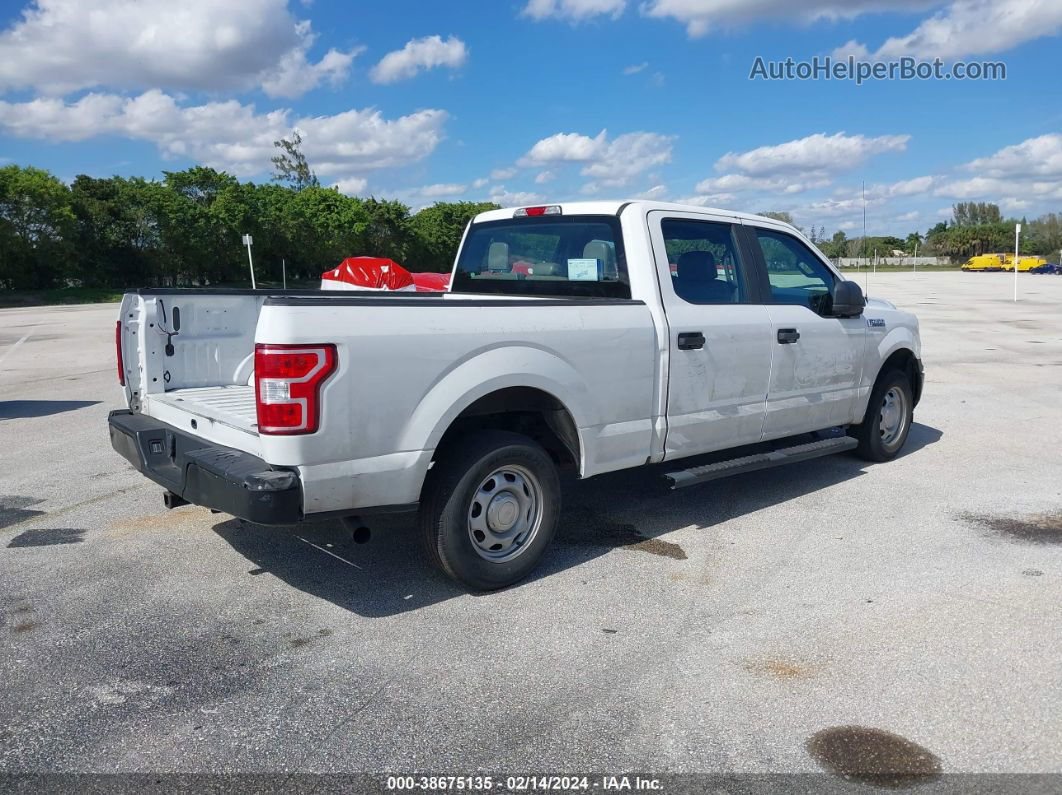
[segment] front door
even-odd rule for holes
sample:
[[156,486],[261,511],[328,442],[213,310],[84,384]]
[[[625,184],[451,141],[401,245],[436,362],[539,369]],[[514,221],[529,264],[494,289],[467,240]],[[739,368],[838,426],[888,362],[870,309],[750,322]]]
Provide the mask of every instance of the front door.
[[866,334],[866,319],[831,317],[831,292],[837,277],[805,243],[785,231],[758,227],[749,227],[756,242],[768,283],[767,308],[772,326],[773,354],[762,439],[772,439],[851,423],[861,372]]
[[758,298],[731,219],[693,213],[658,211],[649,214],[650,233],[669,333],[666,458],[673,459],[758,441],[762,430],[773,346],[770,315]]

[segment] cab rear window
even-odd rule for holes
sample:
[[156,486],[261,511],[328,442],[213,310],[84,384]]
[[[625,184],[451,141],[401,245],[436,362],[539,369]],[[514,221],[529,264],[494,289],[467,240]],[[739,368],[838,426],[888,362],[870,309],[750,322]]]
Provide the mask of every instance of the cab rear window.
[[592,215],[518,218],[475,224],[471,227],[463,245],[456,269],[452,290],[456,292],[594,298],[630,298],[630,289],[618,217]]

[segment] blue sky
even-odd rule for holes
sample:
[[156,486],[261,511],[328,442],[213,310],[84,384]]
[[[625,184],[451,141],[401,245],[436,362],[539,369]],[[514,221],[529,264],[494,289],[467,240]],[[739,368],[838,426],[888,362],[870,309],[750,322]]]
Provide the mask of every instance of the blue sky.
[[[383,3],[280,0],[40,0],[0,3],[0,161],[45,167],[66,181],[78,174],[150,176],[201,162],[255,180],[268,180],[273,139],[300,128],[308,155],[323,182],[349,193],[401,199],[416,208],[437,200],[492,199],[507,205],[582,198],[650,197],[751,211],[788,210],[803,227],[861,230],[860,182],[866,180],[870,233],[905,233],[946,219],[955,200],[988,200],[1019,216],[1062,210],[1062,110],[1058,77],[1062,60],[1062,1],[1046,0],[463,0],[449,4],[395,0]],[[754,58],[803,60],[850,53],[872,62],[902,57],[1006,63],[1004,81],[750,81]]]

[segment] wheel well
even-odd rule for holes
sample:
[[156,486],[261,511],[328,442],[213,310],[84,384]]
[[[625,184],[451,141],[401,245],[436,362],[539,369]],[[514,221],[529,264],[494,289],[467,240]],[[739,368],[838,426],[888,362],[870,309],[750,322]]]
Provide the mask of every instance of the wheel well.
[[914,405],[918,404],[922,393],[923,379],[922,371],[917,358],[910,349],[901,349],[896,351],[887,358],[880,369],[878,376],[879,380],[885,373],[895,370],[902,372],[907,376],[911,384],[914,400]]
[[436,456],[460,437],[468,433],[488,429],[505,430],[525,435],[539,443],[549,454],[558,466],[578,469],[580,460],[579,439],[576,425],[570,413],[558,399],[543,391],[528,387],[512,387],[493,392],[476,400],[461,412],[444,433],[436,449]]

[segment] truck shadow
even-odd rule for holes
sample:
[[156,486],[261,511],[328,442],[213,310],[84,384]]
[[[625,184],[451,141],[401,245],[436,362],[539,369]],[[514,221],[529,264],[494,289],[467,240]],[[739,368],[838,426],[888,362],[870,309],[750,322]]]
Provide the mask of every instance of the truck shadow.
[[0,420],[19,419],[45,417],[90,406],[96,405],[101,401],[69,400],[10,400],[8,401],[0,401]]
[[[618,548],[627,547],[673,559],[685,559],[685,550],[660,536],[694,525],[706,530],[721,523],[860,477],[870,464],[850,455],[835,455],[776,470],[768,470],[667,493],[659,484],[659,476],[677,465],[657,465],[602,476],[583,482],[572,479],[564,483],[565,505],[554,544],[528,582],[539,580],[582,564]],[[356,545],[350,531],[340,521],[308,523],[293,527],[264,527],[233,518],[215,525],[213,530],[251,563],[248,575],[271,574],[292,587],[366,617],[388,617],[466,595],[467,591],[433,569],[422,549],[413,514],[372,517],[372,542]],[[938,429],[915,423],[902,458],[938,441],[943,435]],[[709,462],[711,457],[689,460],[687,467]]]

